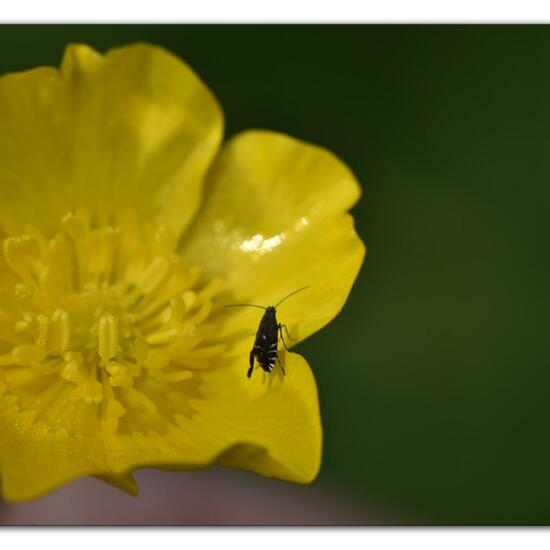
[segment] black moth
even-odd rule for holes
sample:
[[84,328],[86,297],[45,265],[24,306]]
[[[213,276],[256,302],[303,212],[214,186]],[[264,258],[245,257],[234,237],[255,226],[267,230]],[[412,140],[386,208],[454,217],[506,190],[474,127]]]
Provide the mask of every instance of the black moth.
[[278,356],[278,338],[279,334],[286,350],[289,351],[283,336],[282,329],[284,328],[288,338],[292,339],[288,333],[286,325],[278,323],[276,316],[276,308],[288,298],[301,291],[309,287],[305,286],[289,294],[282,299],[274,306],[262,306],[254,304],[231,304],[224,307],[257,307],[265,310],[259,325],[256,335],[254,345],[250,353],[249,360],[250,366],[247,372],[247,377],[250,378],[253,371],[255,358],[262,369],[266,372],[271,373],[274,367],[276,361],[278,361],[284,375],[285,373],[284,368]]

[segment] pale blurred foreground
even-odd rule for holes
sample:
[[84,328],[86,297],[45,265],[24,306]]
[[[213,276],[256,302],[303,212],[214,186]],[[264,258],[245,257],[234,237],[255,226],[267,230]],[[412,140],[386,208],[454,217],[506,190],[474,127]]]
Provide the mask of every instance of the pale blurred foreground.
[[7,504],[0,500],[0,525],[383,525],[401,523],[398,519],[365,506],[343,495],[314,486],[295,485],[262,478],[245,472],[220,468],[191,473],[165,472],[157,470],[143,470],[135,474],[141,493],[136,499],[94,478],[80,479],[33,502],[21,504]]

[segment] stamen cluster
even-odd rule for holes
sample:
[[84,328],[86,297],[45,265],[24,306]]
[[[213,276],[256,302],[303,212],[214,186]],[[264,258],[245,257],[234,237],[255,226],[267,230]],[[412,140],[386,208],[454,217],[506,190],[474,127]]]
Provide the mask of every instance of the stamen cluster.
[[49,429],[65,428],[69,433],[92,433],[98,429],[112,433],[118,430],[136,432],[170,422],[172,392],[162,392],[166,384],[181,384],[181,399],[197,396],[198,370],[212,367],[224,347],[215,341],[216,327],[208,321],[214,307],[213,298],[222,285],[218,279],[201,286],[201,267],[186,264],[176,252],[176,240],[167,227],[141,226],[132,211],[125,212],[115,224],[98,224],[84,209],[63,217],[58,232],[50,238],[29,225],[21,236],[7,238],[2,247],[7,268],[0,293],[0,391],[13,395],[18,411],[31,411],[34,421],[42,420]]

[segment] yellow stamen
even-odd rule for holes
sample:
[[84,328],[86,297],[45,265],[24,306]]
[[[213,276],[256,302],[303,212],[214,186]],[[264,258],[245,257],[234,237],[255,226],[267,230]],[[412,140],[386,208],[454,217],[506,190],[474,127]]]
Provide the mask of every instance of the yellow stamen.
[[59,308],[53,313],[50,333],[50,348],[57,353],[64,353],[68,348],[70,343],[71,329],[70,317],[67,311]]
[[37,323],[38,327],[36,337],[35,335],[34,341],[37,346],[45,346],[47,342],[48,338],[49,326],[49,320],[47,316],[43,314],[37,315]]
[[18,346],[13,349],[12,355],[16,364],[21,366],[30,365],[34,362],[39,362],[43,360],[46,356],[48,352],[46,348],[34,345],[21,345],[23,346]]
[[106,365],[108,361],[116,356],[118,349],[118,318],[110,314],[101,316],[99,323],[99,355],[102,360],[102,364]]
[[111,433],[121,430],[134,436],[136,432],[159,429],[163,422],[175,421],[165,415],[166,402],[164,385],[181,383],[198,376],[197,371],[214,366],[224,349],[216,343],[217,326],[213,317],[216,310],[214,299],[221,286],[217,279],[197,287],[202,274],[201,266],[187,266],[176,250],[177,240],[168,226],[149,226],[144,230],[130,210],[119,216],[119,223],[101,224],[98,220],[107,221],[105,216],[94,219],[82,209],[63,217],[58,231],[52,236],[43,235],[36,227],[28,226],[25,234],[4,240],[2,251],[11,273],[10,286],[0,289],[0,343],[3,347],[0,356],[0,386],[7,395],[2,403],[12,403],[26,423],[43,422],[54,432],[88,434],[98,429]]

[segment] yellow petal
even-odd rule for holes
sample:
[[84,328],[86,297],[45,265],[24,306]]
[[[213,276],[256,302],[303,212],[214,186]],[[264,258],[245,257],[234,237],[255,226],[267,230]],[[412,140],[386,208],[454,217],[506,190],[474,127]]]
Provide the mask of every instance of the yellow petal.
[[[205,201],[182,246],[182,254],[190,261],[202,264],[208,277],[222,275],[232,293],[227,295],[227,302],[272,305],[291,292],[308,284],[310,288],[289,299],[278,311],[279,321],[286,324],[292,338],[302,340],[329,322],[343,307],[364,258],[365,248],[354,229],[352,218],[346,213],[359,198],[360,188],[349,168],[328,151],[281,134],[264,131],[250,131],[236,137],[224,146],[209,175],[205,187]],[[241,331],[243,326],[249,326],[252,335],[257,328],[258,310],[244,308],[238,312],[227,310],[224,335]]]
[[138,496],[138,487],[132,473],[128,473],[115,475],[109,475],[107,474],[94,476],[99,479],[111,485],[118,487],[132,496]]
[[172,469],[192,470],[216,463],[248,469],[265,476],[305,483],[314,479],[320,468],[322,435],[317,391],[314,378],[306,361],[298,355],[289,353],[284,358],[286,377],[277,369],[271,374],[265,374],[257,368],[250,380],[246,378],[247,365],[235,360],[226,367],[201,373],[201,384],[190,404],[186,400],[186,395],[174,385],[165,387],[166,403],[177,403],[170,412],[171,422],[159,430],[120,432],[115,434],[71,435],[64,429],[53,429],[34,417],[32,412],[16,413],[17,400],[5,394],[0,397],[0,471],[3,496],[9,501],[22,501],[34,498],[71,480],[84,475],[95,475],[130,492],[134,492],[133,481],[127,472],[138,467],[155,466]]
[[320,468],[322,444],[322,432],[317,389],[311,369],[304,358],[294,353],[285,353],[282,358],[286,373],[284,377],[278,367],[270,375],[257,368],[250,379],[246,378],[247,364],[239,359],[229,360],[225,366],[200,373],[192,401],[185,400],[190,391],[183,386],[165,386],[165,407],[170,403],[172,417],[176,422],[165,429],[127,435],[116,435],[106,439],[109,465],[115,471],[125,471],[136,468],[151,466],[180,470],[192,470],[216,463],[254,471],[264,476],[306,484],[315,478]]
[[82,436],[72,437],[62,428],[57,430],[51,429],[43,422],[34,422],[32,411],[17,416],[17,422],[13,422],[14,418],[14,411],[6,410],[7,399],[0,399],[0,475],[3,495],[6,500],[17,502],[24,501],[41,496],[67,482],[85,475],[110,474],[105,465],[105,459],[100,439]]
[[[251,470],[264,476],[302,483],[311,482],[318,474],[321,462],[322,442],[322,432],[317,390],[311,369],[304,358],[294,353],[282,353],[282,359],[286,373],[284,377],[277,365],[271,374],[266,374],[257,366],[250,380],[244,377],[248,365],[238,363],[234,369],[210,373],[217,380],[211,386],[210,399],[204,400],[203,419],[209,420],[204,434],[228,447],[217,460],[220,464]],[[231,386],[231,393],[225,390]]]
[[190,222],[199,203],[202,179],[221,142],[223,122],[221,110],[212,94],[186,64],[162,48],[143,43],[110,50],[104,57],[83,44],[67,47],[60,70],[46,67],[0,77],[0,179],[0,233],[17,234],[25,224],[33,223],[49,233],[69,210],[85,205],[99,221],[111,220],[114,213],[133,206],[141,220],[151,219],[158,223],[169,223],[177,234]]

